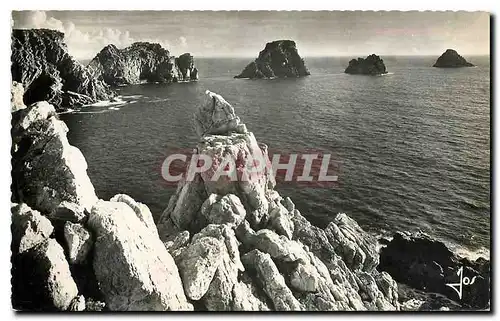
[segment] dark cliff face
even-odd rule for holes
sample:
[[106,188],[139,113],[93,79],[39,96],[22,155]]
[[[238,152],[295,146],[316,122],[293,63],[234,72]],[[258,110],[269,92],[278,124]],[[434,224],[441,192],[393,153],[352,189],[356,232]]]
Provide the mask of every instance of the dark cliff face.
[[134,84],[145,82],[154,82],[167,83],[181,81],[198,80],[198,72],[194,65],[194,59],[188,52],[177,58],[170,55],[169,51],[163,48],[159,43],[137,42],[126,48],[120,49],[111,44],[103,48],[89,64],[87,68],[92,75],[112,86]]
[[294,41],[288,40],[280,40],[268,43],[267,43],[265,48],[260,52],[258,57],[255,61],[250,63],[236,78],[277,78],[302,77],[310,74],[304,63],[304,61],[299,55]]
[[374,75],[386,74],[387,72],[386,67],[382,59],[378,55],[372,54],[365,58],[352,59],[349,63],[349,66],[345,69],[345,73],[351,74]]
[[111,98],[115,95],[106,84],[93,78],[83,65],[69,55],[64,39],[64,34],[55,30],[41,29],[29,29],[25,30],[17,29],[12,31],[11,58],[12,63],[11,70],[13,81],[21,82],[25,89],[24,102],[28,104],[44,100],[54,105],[59,111],[67,107],[84,105]]
[[437,60],[433,67],[448,68],[472,67],[475,66],[471,63],[467,62],[465,58],[458,54],[455,50],[451,49],[447,49]]

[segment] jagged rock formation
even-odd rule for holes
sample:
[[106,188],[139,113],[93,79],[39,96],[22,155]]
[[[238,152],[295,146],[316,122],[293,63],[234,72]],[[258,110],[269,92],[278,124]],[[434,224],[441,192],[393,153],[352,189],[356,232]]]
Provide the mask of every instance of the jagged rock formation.
[[447,49],[437,60],[433,67],[446,68],[472,67],[475,66],[471,63],[466,61],[466,59],[457,53],[455,50],[451,49]]
[[[340,213],[325,230],[313,226],[303,217],[290,199],[281,197],[274,189],[275,185],[272,170],[266,166],[262,171],[243,179],[241,171],[236,174],[236,180],[223,176],[217,177],[215,169],[193,174],[193,179],[188,179],[190,168],[158,222],[158,231],[177,263],[187,296],[199,307],[210,310],[383,310],[395,310],[399,308],[396,282],[386,273],[377,271],[378,257],[375,240],[363,231],[355,221]],[[200,139],[194,155],[206,155],[216,164],[224,164],[225,157],[231,157],[238,162],[238,168],[247,168],[257,156],[268,165],[267,146],[257,143],[254,136],[234,114],[232,107],[219,95],[207,91],[207,99],[195,115],[195,123]]]
[[[474,262],[464,258],[460,258],[450,251],[444,243],[435,240],[423,233],[412,234],[396,233],[392,241],[381,250],[379,270],[386,271],[397,281],[411,286],[417,289],[443,294],[450,299],[461,303],[465,308],[474,309],[487,309],[490,305],[490,262],[481,258]],[[475,278],[474,283],[467,286],[463,296],[459,299],[458,294],[450,287],[446,286],[447,283],[453,284],[459,282],[458,270],[463,266],[463,277],[467,277],[470,281]]]
[[169,51],[165,49],[158,43],[137,42],[126,48],[120,49],[111,44],[103,48],[86,67],[92,76],[103,81],[112,86],[133,84],[137,84],[143,81],[148,82],[155,82],[166,83],[182,81],[192,81],[198,79],[198,71],[194,64],[194,58],[188,53],[183,54],[177,58],[170,55]]
[[85,159],[80,150],[69,144],[66,135],[68,129],[65,123],[58,119],[54,107],[46,102],[39,102],[12,114],[12,189],[14,202],[25,203],[34,209],[48,213],[60,211],[60,205],[64,202],[83,211],[89,211],[97,200],[92,183],[86,173],[87,165]]
[[299,55],[294,41],[288,40],[280,40],[267,43],[264,49],[259,54],[258,58],[246,66],[244,70],[234,78],[248,78],[252,79],[257,78],[290,78],[306,76],[310,74],[304,63],[304,61]]
[[354,59],[350,60],[348,66],[344,72],[348,74],[375,75],[386,74],[387,72],[386,67],[382,59],[378,56],[374,54],[370,54],[366,59],[362,58]]
[[59,111],[65,107],[79,106],[96,102],[100,100],[107,100],[115,95],[103,82],[96,79],[87,71],[85,67],[69,55],[64,39],[64,34],[56,30],[40,29],[32,29],[26,30],[16,29],[12,31],[11,58],[12,63],[11,68],[12,80],[22,84],[24,88],[24,102],[28,105],[40,101],[46,101],[55,106]]
[[62,310],[72,311],[131,310],[192,310],[192,306],[186,299],[177,267],[173,259],[159,238],[150,210],[144,205],[123,194],[116,195],[109,201],[98,200],[87,174],[85,160],[79,150],[68,143],[66,135],[67,127],[57,116],[54,107],[45,102],[39,102],[19,110],[18,106],[13,106],[12,125],[12,228],[12,304],[14,309],[47,311]]

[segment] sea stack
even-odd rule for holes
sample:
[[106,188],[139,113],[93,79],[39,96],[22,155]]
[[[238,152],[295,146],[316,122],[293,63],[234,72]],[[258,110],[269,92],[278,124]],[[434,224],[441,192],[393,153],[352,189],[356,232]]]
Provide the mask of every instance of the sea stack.
[[248,78],[252,79],[259,78],[295,78],[310,75],[310,73],[306,67],[304,61],[299,55],[294,41],[290,40],[280,40],[267,43],[264,49],[260,52],[258,57],[255,61],[248,64],[244,70],[234,78]]
[[24,89],[23,97],[24,103],[28,105],[40,101],[46,101],[55,106],[58,111],[62,110],[66,107],[80,106],[112,98],[115,94],[105,83],[96,79],[87,71],[85,67],[71,56],[64,41],[64,34],[56,30],[40,29],[16,29],[12,31],[11,58],[11,66],[12,80],[21,84]]
[[455,50],[451,49],[447,49],[437,60],[433,67],[444,68],[453,68],[468,67],[472,67],[475,66],[471,63],[466,61],[466,59],[460,55]]
[[382,59],[378,55],[372,54],[365,58],[352,59],[349,63],[349,65],[344,72],[348,74],[375,75],[379,75],[387,73],[386,67]]
[[111,44],[103,48],[89,64],[87,68],[92,75],[112,86],[136,84],[144,82],[150,82],[169,83],[183,81],[192,81],[198,79],[198,71],[194,64],[194,58],[188,53],[183,54],[177,58],[169,53],[170,52],[157,43],[141,42],[137,42],[124,49],[118,49],[115,45]]
[[[313,226],[300,212],[291,199],[278,193],[266,144],[259,143],[254,135],[236,114],[234,108],[220,95],[207,90],[205,100],[195,114],[194,123],[199,140],[192,154],[212,160],[214,166],[209,170],[195,173],[191,178],[185,174],[157,223],[159,236],[176,262],[186,295],[197,309],[211,311],[271,310],[276,311],[336,311],[399,310],[397,285],[389,274],[376,270],[379,261],[376,240],[345,214],[337,214],[325,229]],[[230,158],[239,164],[233,179],[218,175],[219,166]],[[256,159],[258,164],[267,164],[255,175],[244,176],[245,169],[252,168]],[[186,174],[193,169],[188,167]]]

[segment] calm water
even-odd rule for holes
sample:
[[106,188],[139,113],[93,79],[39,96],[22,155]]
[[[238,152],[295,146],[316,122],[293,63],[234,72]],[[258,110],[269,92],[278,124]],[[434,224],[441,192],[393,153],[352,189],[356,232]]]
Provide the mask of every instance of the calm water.
[[291,197],[303,214],[319,225],[325,225],[337,212],[345,212],[358,221],[365,230],[381,234],[402,230],[422,230],[449,243],[476,251],[490,247],[490,73],[488,57],[468,57],[479,67],[450,70],[429,67],[437,57],[386,57],[385,62],[390,75],[378,77],[352,76],[342,73],[350,58],[305,58],[312,75],[301,79],[267,80],[238,80],[231,78],[244,68],[250,59],[197,59],[201,77],[199,82],[168,85],[147,84],[119,88],[119,93],[132,103],[121,106],[88,107],[79,112],[61,115],[70,128],[69,141],[83,151],[89,166],[88,172],[100,198],[108,199],[119,192],[128,194],[148,205],[156,216],[162,212],[175,189],[162,181],[160,167],[165,157],[175,149],[189,149],[195,146],[196,138],[191,126],[191,115],[204,98],[203,94],[206,89],[222,94],[235,108],[237,113],[260,141],[279,151],[321,150],[332,153],[340,163],[339,184],[335,187],[323,188],[281,184],[277,190]]

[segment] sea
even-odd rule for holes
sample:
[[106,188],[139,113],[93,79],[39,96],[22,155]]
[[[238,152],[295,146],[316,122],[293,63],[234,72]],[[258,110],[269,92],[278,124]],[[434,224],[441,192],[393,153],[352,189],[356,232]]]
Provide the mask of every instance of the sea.
[[196,146],[197,140],[193,127],[192,114],[203,102],[206,89],[218,93],[233,105],[237,114],[260,143],[264,143],[272,150],[287,153],[315,150],[330,154],[337,165],[338,183],[326,186],[303,185],[296,182],[278,182],[277,189],[281,195],[290,197],[304,216],[322,228],[338,213],[345,213],[356,220],[365,230],[377,236],[388,237],[397,231],[423,231],[444,242],[459,254],[470,258],[489,257],[490,244],[491,158],[490,60],[489,56],[466,57],[477,67],[454,69],[432,68],[437,57],[388,56],[383,58],[389,74],[381,76],[346,75],[343,71],[352,57],[304,57],[311,75],[303,78],[258,80],[234,79],[252,59],[246,58],[200,58],[195,61],[201,78],[196,82],[169,84],[143,84],[116,88],[122,100],[112,103],[103,102],[59,115],[69,127],[68,140],[83,152],[88,164],[88,173],[100,198],[107,199],[118,193],[124,193],[149,206],[156,220],[160,216],[176,188],[162,178],[161,165],[167,156],[179,150],[188,151]]

